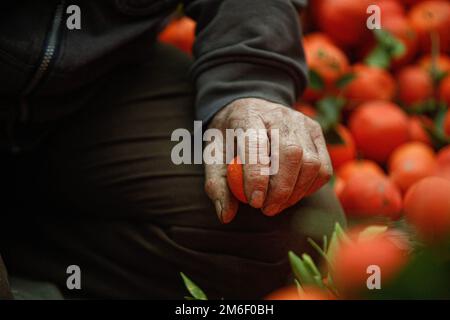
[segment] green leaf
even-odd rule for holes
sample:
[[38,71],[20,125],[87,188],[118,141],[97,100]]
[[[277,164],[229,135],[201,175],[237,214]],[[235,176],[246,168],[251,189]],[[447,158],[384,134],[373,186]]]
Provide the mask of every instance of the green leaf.
[[309,84],[312,89],[317,90],[319,91],[324,89],[325,88],[325,84],[322,78],[317,72],[313,70],[309,70],[308,75],[309,73]]
[[368,65],[383,68],[389,68],[391,64],[392,59],[402,56],[405,53],[406,49],[403,43],[397,38],[388,31],[378,29],[374,31],[374,35],[377,42],[377,45],[364,61]]
[[[334,255],[340,244],[340,242],[350,242],[350,240],[347,236],[342,228],[338,222],[337,224],[336,222],[334,231],[331,238],[329,247],[328,248],[327,255],[328,261],[332,262],[333,260]],[[331,264],[330,262],[330,266],[332,267]]]
[[207,300],[207,297],[205,293],[191,280],[182,272],[180,274],[187,289],[194,299],[199,300]]
[[336,223],[335,226],[335,231],[340,241],[341,240],[346,242],[350,241],[345,232],[342,228],[339,223]]
[[302,258],[305,265],[309,270],[311,274],[312,274],[315,276],[320,276],[321,278],[321,274],[317,267],[312,259],[308,254],[304,253],[303,255],[302,253]]
[[313,276],[305,265],[303,261],[294,253],[291,250],[289,253],[289,257],[290,263],[296,279],[299,281],[302,286],[307,285],[314,285],[316,282]]
[[405,53],[406,49],[403,43],[389,31],[381,29],[375,29],[374,32],[375,37],[379,45],[385,49],[389,54],[392,57],[399,57],[403,55]]
[[434,119],[434,126],[428,127],[430,126],[425,127],[426,131],[430,137],[434,146],[438,149],[450,144],[450,137],[447,137],[444,131],[443,126],[445,116],[447,111],[446,107],[443,104],[438,107],[438,110]]
[[365,60],[365,64],[369,66],[377,67],[385,69],[390,67],[391,62],[391,58],[387,50],[384,50],[386,49],[379,45],[378,44],[366,58]]
[[344,88],[355,79],[356,75],[355,73],[349,73],[344,75],[337,80],[335,84],[337,88],[342,89]]
[[327,257],[327,261],[329,261],[329,265],[330,267],[332,266],[331,264],[333,260],[335,252],[336,252],[339,246],[339,240],[335,231],[334,233],[333,231],[326,255]]
[[324,288],[322,277],[322,276],[311,257],[307,254],[303,254],[302,257],[304,264],[312,275],[315,282],[315,285],[321,288]]
[[[324,235],[323,238],[323,253],[325,253],[327,249],[328,245],[328,239],[327,235]],[[333,175],[333,178],[335,182],[335,177],[337,176]]]
[[331,262],[329,261],[327,256],[326,251],[327,250],[325,244],[324,247],[326,249],[322,249],[313,239],[308,237],[307,241],[308,241],[313,248],[322,256],[327,263]]
[[317,108],[318,114],[316,118],[325,133],[335,127],[336,127],[340,120],[341,112],[342,108],[344,107],[346,102],[343,98],[337,97],[325,97],[317,102]]

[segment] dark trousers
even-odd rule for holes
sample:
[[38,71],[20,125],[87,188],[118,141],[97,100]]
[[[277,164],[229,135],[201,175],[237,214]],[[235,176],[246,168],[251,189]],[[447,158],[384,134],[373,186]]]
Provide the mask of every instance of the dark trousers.
[[[212,204],[204,192],[203,165],[173,165],[170,156],[172,147],[178,142],[170,142],[173,129],[193,127],[193,90],[187,77],[190,59],[174,49],[159,45],[147,65],[124,67],[111,72],[96,92],[79,111],[62,119],[35,151],[17,155],[2,155],[1,178],[5,208],[2,212],[0,251],[10,274],[56,283],[67,297],[86,298],[182,298],[187,294],[179,275],[180,270],[188,275],[212,298],[258,298],[285,284],[289,275],[288,250],[311,251],[305,237],[321,239],[323,234],[329,233],[336,221],[344,222],[339,204],[328,186],[277,217],[267,218],[258,210],[242,205],[235,221],[228,225],[220,225]],[[67,268],[71,264],[81,268],[81,290],[66,289]]]

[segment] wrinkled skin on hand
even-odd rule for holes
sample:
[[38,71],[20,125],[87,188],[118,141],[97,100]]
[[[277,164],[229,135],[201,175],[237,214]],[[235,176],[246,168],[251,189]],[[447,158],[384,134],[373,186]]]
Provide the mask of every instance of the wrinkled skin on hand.
[[[225,129],[256,129],[279,129],[279,171],[273,175],[261,175],[261,169],[271,165],[261,163],[259,159],[257,163],[251,164],[246,161],[243,165],[244,191],[250,205],[255,208],[261,209],[263,214],[270,216],[277,215],[285,209],[299,202],[303,197],[316,191],[329,181],[332,174],[332,167],[325,140],[320,126],[317,122],[297,111],[282,105],[255,98],[247,98],[234,101],[219,112],[212,120],[209,127],[219,129],[225,138]],[[205,190],[209,197],[214,203],[219,219],[224,223],[228,223],[233,220],[237,212],[239,203],[229,190],[226,177],[227,164],[206,164],[205,169]],[[255,148],[248,148],[248,144],[242,152],[247,160],[251,153],[259,153],[258,147],[264,143],[270,146],[270,130],[267,135],[259,138],[260,144]]]

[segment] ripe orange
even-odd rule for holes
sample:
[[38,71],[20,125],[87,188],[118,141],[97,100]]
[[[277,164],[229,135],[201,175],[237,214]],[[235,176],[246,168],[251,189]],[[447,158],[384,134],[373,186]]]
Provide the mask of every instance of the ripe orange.
[[407,6],[411,6],[423,1],[425,0],[400,0],[400,2],[401,2]]
[[333,269],[332,270],[332,277],[339,291],[343,293],[345,297],[354,297],[364,290],[368,290],[367,285],[367,280],[370,275],[368,272],[368,266],[379,266],[381,273],[381,283],[382,287],[395,277],[407,262],[408,258],[404,247],[400,247],[388,234],[382,234],[374,237],[359,239],[355,241],[343,242],[338,248],[332,260]]
[[346,127],[342,125],[338,125],[337,132],[342,139],[344,143],[335,145],[328,144],[328,150],[334,169],[337,169],[345,163],[352,160],[356,158],[356,149],[355,144],[350,132]]
[[443,166],[438,166],[435,171],[434,176],[438,177],[443,178],[450,181],[450,165],[447,165]]
[[423,52],[431,52],[431,34],[434,33],[438,36],[440,44],[440,52],[448,52],[450,49],[450,2],[443,0],[429,0],[427,1],[423,1],[412,7],[409,13],[409,18],[413,27],[416,31],[418,35],[420,45]]
[[334,300],[334,297],[328,292],[319,288],[313,287],[307,287],[303,288],[304,292],[300,294],[296,286],[290,286],[283,288],[279,289],[268,295],[264,300]]
[[440,150],[437,155],[437,167],[434,175],[445,179],[450,180],[450,145],[448,145]]
[[186,53],[191,54],[193,45],[195,38],[195,33],[196,23],[191,19],[187,17],[182,17],[182,18],[171,21],[167,27],[160,33],[159,38],[160,42],[167,43],[173,45]]
[[356,77],[344,88],[344,95],[347,99],[350,107],[354,107],[362,103],[374,100],[385,100],[387,101],[392,100],[395,94],[396,87],[394,78],[386,71],[382,69],[361,64],[353,65],[352,72]]
[[405,105],[410,107],[416,104],[424,102],[429,99],[433,97],[434,88],[433,87],[433,81],[429,72],[418,66],[409,66],[402,69],[399,73],[397,77],[398,89],[398,97]]
[[405,15],[405,10],[403,6],[396,0],[378,0],[374,3],[380,7],[380,9],[382,18],[382,22],[383,24],[385,18],[390,17],[397,16],[401,16]]
[[399,219],[402,206],[402,200],[400,190],[386,176],[370,173],[359,173],[351,176],[346,182],[340,196],[341,203],[346,214],[353,217],[363,217],[384,216],[393,219]]
[[357,148],[367,158],[381,163],[385,162],[393,151],[399,146],[408,141],[409,137],[409,131],[408,118],[404,112],[396,105],[390,102],[374,101],[362,105],[351,115],[349,123],[351,132],[355,140]]
[[417,116],[411,116],[409,119],[409,140],[412,141],[421,142],[431,146],[432,144],[431,140],[427,132],[424,127],[425,127],[427,120],[432,121],[428,118],[425,118]]
[[232,161],[227,167],[227,179],[228,185],[233,195],[240,201],[244,203],[248,203],[244,190],[243,169],[241,162],[239,157],[235,157]]
[[378,164],[373,161],[369,160],[353,160],[355,161],[348,162],[341,166],[337,172],[337,176],[343,180],[344,182],[348,181],[351,176],[358,173],[371,174],[376,174],[384,177],[384,172]]
[[[334,87],[335,82],[341,77],[349,71],[349,62],[344,52],[332,43],[332,42],[325,34],[319,33],[313,33],[304,37],[304,48],[307,62],[309,69],[317,73],[323,81],[325,86],[325,91],[331,91]],[[322,93],[310,87],[307,90],[313,92],[306,92],[305,97],[315,98],[322,96]]]
[[440,150],[439,151],[436,158],[438,166],[450,166],[450,145],[447,145],[447,146],[443,148]]
[[389,170],[391,179],[404,193],[416,182],[428,176],[432,176],[436,169],[436,155],[431,147],[420,142],[410,142],[399,147],[393,152],[389,160]]
[[366,13],[367,7],[371,4],[371,0],[360,0],[356,1],[352,0],[323,0],[318,8],[317,21],[320,29],[327,34],[340,46],[354,47],[361,43],[369,33],[369,31],[366,27],[366,20],[368,16]]
[[414,225],[421,236],[425,239],[432,241],[440,239],[450,234],[450,181],[439,177],[427,177],[414,184],[408,191],[405,197],[404,204],[404,210],[406,218]]
[[440,84],[439,89],[439,97],[441,101],[445,102],[448,108],[450,108],[450,76],[445,77]]

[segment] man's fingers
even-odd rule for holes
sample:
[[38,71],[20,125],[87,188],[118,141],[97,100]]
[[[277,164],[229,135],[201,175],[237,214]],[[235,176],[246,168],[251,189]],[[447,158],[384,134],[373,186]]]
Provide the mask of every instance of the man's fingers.
[[309,195],[315,192],[321,188],[325,184],[329,181],[333,173],[332,163],[327,149],[326,142],[319,124],[312,121],[308,121],[308,128],[313,142],[318,154],[319,158],[321,164],[318,176],[315,182],[312,184],[306,194]]
[[223,165],[215,164],[205,165],[205,190],[208,196],[214,203],[219,220],[223,223],[228,223],[232,221],[236,215],[238,208],[238,201],[231,193],[228,187],[227,182],[226,173],[227,169],[226,164]]
[[302,199],[306,194],[310,188],[315,182],[320,172],[321,164],[318,153],[312,140],[308,133],[304,129],[299,133],[303,135],[301,139],[303,147],[303,155],[301,167],[294,189],[290,197],[285,204],[285,208],[293,205]]
[[250,205],[255,208],[261,208],[265,200],[269,181],[269,175],[261,173],[269,170],[269,155],[270,145],[265,125],[260,117],[251,115],[246,115],[243,119],[239,118],[235,119],[231,118],[230,123],[230,127],[235,130],[237,137],[237,144],[238,150],[243,166],[244,192]]
[[272,216],[281,212],[293,191],[300,171],[303,152],[302,147],[295,138],[286,137],[280,136],[279,161],[280,164],[278,172],[270,177],[268,195],[264,204],[263,212],[265,215]]

